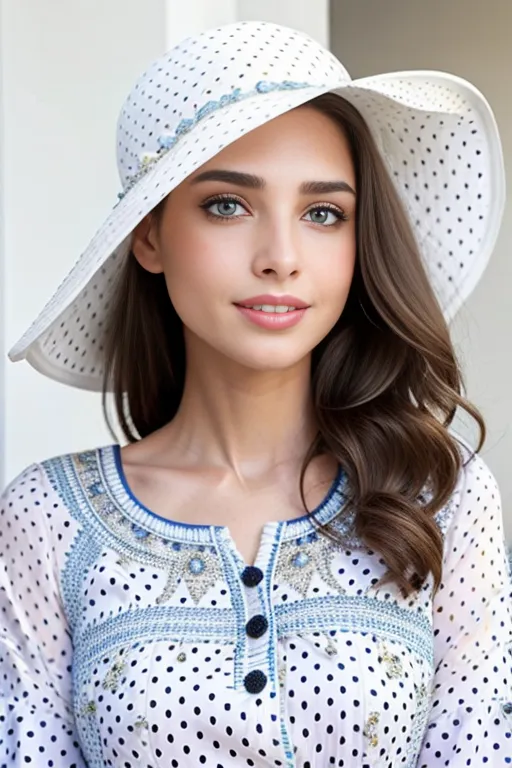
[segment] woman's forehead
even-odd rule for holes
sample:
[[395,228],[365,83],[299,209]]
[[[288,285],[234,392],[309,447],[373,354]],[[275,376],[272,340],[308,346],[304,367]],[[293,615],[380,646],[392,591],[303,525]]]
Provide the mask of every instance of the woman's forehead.
[[[308,182],[344,179],[350,187],[354,185],[354,174],[350,146],[342,130],[335,120],[316,109],[301,107],[283,115],[250,132],[228,146],[195,171],[186,181],[190,186],[202,181],[223,180],[221,170],[240,174],[241,186],[263,189],[273,180],[281,178],[283,174],[299,186]],[[234,184],[234,179],[226,174],[225,180]]]

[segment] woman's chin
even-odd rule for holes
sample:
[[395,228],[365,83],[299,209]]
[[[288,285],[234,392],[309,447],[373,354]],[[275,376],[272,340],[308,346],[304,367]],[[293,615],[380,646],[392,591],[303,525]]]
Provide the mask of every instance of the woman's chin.
[[307,349],[295,350],[288,349],[283,345],[279,348],[271,350],[265,349],[263,350],[257,349],[255,344],[251,349],[248,345],[237,354],[232,352],[228,356],[233,363],[256,372],[262,372],[282,371],[299,366],[307,364],[309,366],[311,350]]

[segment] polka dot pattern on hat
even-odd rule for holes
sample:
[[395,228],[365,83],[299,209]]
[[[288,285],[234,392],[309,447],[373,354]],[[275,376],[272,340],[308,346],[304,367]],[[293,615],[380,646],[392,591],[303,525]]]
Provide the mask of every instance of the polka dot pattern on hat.
[[117,158],[124,194],[74,267],[26,333],[9,353],[13,360],[27,358],[38,370],[64,383],[90,389],[101,389],[104,364],[103,339],[113,288],[129,249],[132,231],[142,218],[191,173],[245,133],[325,92],[334,91],[353,103],[367,121],[409,214],[430,278],[447,318],[451,319],[478,281],[488,261],[499,230],[505,198],[504,175],[500,141],[492,112],[481,94],[468,83],[449,75],[432,72],[397,73],[352,81],[341,62],[304,33],[263,22],[244,22],[211,30],[185,40],[151,65],[136,83],[122,108],[117,129]]
[[[93,768],[224,766],[364,766],[426,768],[511,765],[512,755],[512,652],[511,580],[505,552],[499,493],[492,475],[480,457],[468,460],[449,504],[436,518],[444,538],[443,583],[434,598],[430,581],[412,598],[404,599],[394,585],[376,586],[385,569],[379,554],[357,543],[338,514],[343,500],[344,479],[342,474],[315,513],[320,523],[332,520],[346,536],[346,548],[331,544],[307,518],[265,525],[255,566],[245,565],[225,527],[177,524],[156,516],[141,506],[126,484],[116,446],[64,457],[31,467],[8,487],[0,502],[0,765]],[[259,616],[257,633],[247,634],[250,618]]]

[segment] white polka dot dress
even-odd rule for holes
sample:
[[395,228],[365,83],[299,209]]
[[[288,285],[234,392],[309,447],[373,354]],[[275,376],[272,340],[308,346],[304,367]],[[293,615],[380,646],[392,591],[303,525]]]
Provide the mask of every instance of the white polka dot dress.
[[[512,765],[512,653],[511,581],[506,556],[498,489],[492,476],[479,456],[467,462],[450,503],[436,518],[445,538],[443,584],[433,600],[431,583],[407,601],[392,584],[377,589],[376,582],[386,569],[379,555],[351,537],[347,524],[337,523],[347,539],[343,549],[320,534],[308,517],[265,525],[255,565],[245,565],[225,527],[174,523],[154,515],[132,496],[123,474],[117,445],[94,451],[61,457],[27,469],[3,494],[0,509],[0,767],[7,768],[32,765],[36,768],[182,768],[301,767],[427,768]],[[314,516],[322,523],[335,519],[343,503],[344,478],[342,472]]]

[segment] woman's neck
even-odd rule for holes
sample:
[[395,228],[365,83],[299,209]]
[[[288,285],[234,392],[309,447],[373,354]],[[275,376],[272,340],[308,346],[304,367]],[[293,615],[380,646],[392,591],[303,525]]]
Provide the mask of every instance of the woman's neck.
[[199,361],[194,355],[187,357],[187,373],[183,397],[178,412],[170,425],[162,430],[161,436],[188,463],[225,467],[241,477],[264,475],[284,464],[300,467],[307,449],[316,433],[316,428],[311,398],[310,373],[310,359],[305,359],[293,368],[275,371],[259,371],[242,367],[228,360],[205,354],[204,349]]

